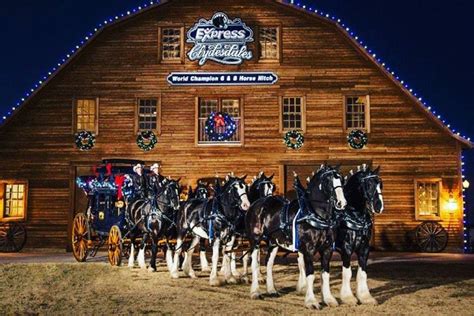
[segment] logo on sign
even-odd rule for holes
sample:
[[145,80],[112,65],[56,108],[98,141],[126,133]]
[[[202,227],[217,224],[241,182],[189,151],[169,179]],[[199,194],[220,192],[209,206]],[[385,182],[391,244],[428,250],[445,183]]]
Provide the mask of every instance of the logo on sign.
[[230,20],[226,14],[221,12],[216,12],[210,20],[201,19],[187,32],[187,42],[195,44],[191,50],[187,54],[190,60],[198,60],[201,67],[209,60],[224,64],[233,65],[239,65],[245,60],[250,60],[253,56],[252,52],[247,47],[247,43],[254,41],[253,36],[253,31],[244,23],[238,18]]

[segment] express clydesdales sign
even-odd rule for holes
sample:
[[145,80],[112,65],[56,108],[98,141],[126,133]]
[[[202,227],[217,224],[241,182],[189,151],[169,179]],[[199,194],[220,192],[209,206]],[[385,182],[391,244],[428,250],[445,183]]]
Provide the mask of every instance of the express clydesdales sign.
[[253,56],[252,52],[247,47],[247,43],[254,41],[252,28],[250,28],[238,18],[232,20],[224,13],[217,11],[210,20],[201,19],[187,32],[187,43],[194,43],[193,47],[187,54],[190,60],[198,60],[201,67],[209,60],[228,65],[236,65],[240,64],[245,60],[250,60]]

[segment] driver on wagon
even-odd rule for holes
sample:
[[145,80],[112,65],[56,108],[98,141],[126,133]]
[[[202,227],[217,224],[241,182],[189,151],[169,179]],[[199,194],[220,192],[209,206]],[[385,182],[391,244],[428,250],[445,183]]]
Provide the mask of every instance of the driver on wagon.
[[135,195],[135,199],[142,199],[146,198],[147,184],[147,180],[144,174],[143,169],[143,165],[139,164],[138,164],[133,167],[134,174],[130,177],[132,178],[132,183]]
[[163,188],[163,180],[165,179],[159,172],[160,165],[157,162],[150,167],[151,172],[148,176],[148,194],[150,198],[156,197],[156,196],[162,192]]

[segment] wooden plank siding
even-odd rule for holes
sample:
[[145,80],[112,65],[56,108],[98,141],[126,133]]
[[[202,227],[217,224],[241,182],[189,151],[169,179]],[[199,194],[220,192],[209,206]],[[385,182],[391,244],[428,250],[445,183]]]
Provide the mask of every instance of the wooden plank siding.
[[[432,121],[390,80],[333,25],[325,21],[272,1],[241,0],[237,1],[193,1],[185,0],[166,3],[107,29],[95,39],[66,67],[0,130],[0,178],[24,178],[29,180],[28,245],[63,246],[67,244],[67,226],[72,217],[71,169],[74,163],[98,161],[108,157],[138,158],[151,162],[161,160],[164,174],[183,178],[182,184],[194,184],[197,179],[233,171],[237,174],[255,174],[260,170],[275,174],[275,182],[281,187],[284,181],[283,164],[308,164],[327,161],[372,161],[374,165],[380,165],[384,184],[385,212],[376,218],[375,245],[379,248],[408,249],[410,235],[419,223],[415,218],[414,179],[418,177],[452,177],[456,178],[454,191],[461,209],[462,201],[460,190],[460,159],[461,145]],[[158,27],[166,25],[184,26],[186,31],[202,17],[209,18],[217,11],[226,12],[231,18],[239,17],[252,28],[268,25],[281,27],[282,63],[259,63],[257,56],[239,66],[225,66],[210,62],[201,67],[186,58],[183,64],[159,63]],[[243,103],[244,144],[237,147],[215,146],[199,146],[195,144],[195,108],[196,96],[241,96]],[[169,85],[166,80],[168,73],[178,71],[272,71],[278,74],[279,80],[274,86],[177,87]],[[343,125],[343,95],[370,95],[371,130],[368,147],[359,151],[348,148]],[[301,150],[295,151],[285,148],[279,128],[279,98],[284,95],[306,97],[306,123],[305,144]],[[72,130],[73,98],[99,98],[99,133],[95,147],[89,153],[75,149]],[[136,145],[135,121],[137,98],[161,97],[161,133],[156,149],[144,154]],[[462,214],[460,210],[450,218],[443,216],[443,225],[450,230],[449,247],[459,249],[462,245]],[[249,48],[255,53],[257,48],[253,42]],[[186,43],[185,51],[189,52],[191,45]]]

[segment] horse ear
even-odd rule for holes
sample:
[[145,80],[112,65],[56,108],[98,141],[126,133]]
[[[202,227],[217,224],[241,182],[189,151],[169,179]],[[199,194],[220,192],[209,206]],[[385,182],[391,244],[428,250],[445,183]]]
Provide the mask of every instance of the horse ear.
[[234,173],[235,172],[231,172],[230,174],[233,178],[235,176]]
[[226,174],[225,181],[229,181],[230,178],[228,174],[227,176]]
[[176,181],[178,184],[180,182],[181,178],[180,176]]
[[325,165],[323,164],[322,163],[319,169],[320,170],[322,170],[323,169]]
[[268,178],[270,181],[274,178],[274,174],[273,174]]
[[309,183],[311,181],[310,177],[307,177],[306,181]]
[[294,171],[293,170],[293,174],[296,179],[298,176],[298,174]]
[[263,176],[262,175],[265,173],[262,171],[260,171],[258,175],[259,178]]
[[243,181],[245,181],[247,177],[247,175],[243,175],[240,179]]
[[378,175],[380,171],[380,166],[378,166],[373,172],[373,173]]
[[337,164],[334,168],[337,172],[339,172],[341,167],[341,164]]

